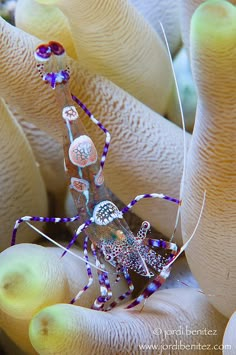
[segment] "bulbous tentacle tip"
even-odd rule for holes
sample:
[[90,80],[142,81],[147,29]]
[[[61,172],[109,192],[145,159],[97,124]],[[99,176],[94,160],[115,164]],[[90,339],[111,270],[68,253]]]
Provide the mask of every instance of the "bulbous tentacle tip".
[[199,14],[201,13],[205,16],[210,16],[210,20],[224,19],[230,17],[231,17],[231,11],[233,6],[229,1],[223,0],[208,0],[199,6],[199,7],[196,13]]
[[63,269],[58,258],[50,253],[46,248],[36,245],[26,243],[13,246],[7,249],[0,254],[0,261],[1,265],[0,276],[0,311],[13,317],[20,319],[25,319],[32,316],[39,308],[64,299],[63,295],[66,289],[66,283],[63,277]]
[[[58,350],[62,347],[65,347],[65,341],[67,337],[70,342],[70,335],[68,331],[70,327],[69,323],[73,322],[70,316],[70,311],[68,316],[65,316],[65,313],[61,312],[60,304],[57,305],[45,308],[40,312],[34,316],[30,323],[29,330],[29,334],[30,340],[34,348],[42,354],[46,354],[46,351],[49,351],[49,353],[53,353],[55,350],[55,353],[62,353]],[[73,307],[78,307],[76,306],[70,306]]]
[[192,17],[191,26],[191,34],[197,37],[203,38],[207,41],[211,35],[211,41],[213,40],[219,42],[224,36],[229,35],[235,36],[236,22],[236,7],[228,1],[222,0],[207,0],[197,8]]

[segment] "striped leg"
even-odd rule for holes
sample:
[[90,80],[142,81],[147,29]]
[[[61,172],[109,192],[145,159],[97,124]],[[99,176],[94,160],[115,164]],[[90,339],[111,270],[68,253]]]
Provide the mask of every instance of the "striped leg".
[[115,307],[122,301],[129,297],[132,293],[134,289],[134,285],[133,284],[127,268],[123,268],[123,272],[126,282],[127,280],[128,287],[129,289],[124,293],[114,300],[105,310],[105,311],[109,311],[113,308]]
[[181,201],[175,198],[173,198],[169,196],[162,194],[153,193],[151,194],[145,194],[136,196],[128,205],[124,207],[121,211],[123,214],[129,211],[136,203],[142,199],[151,198],[155,198],[164,199],[177,204],[180,205],[181,203]]
[[[76,231],[71,240],[67,246],[66,249],[69,250],[75,242],[79,235],[80,234],[87,228],[90,227],[88,226],[94,222],[94,220],[95,219],[91,218],[90,219],[86,221],[86,222],[81,225],[80,226]],[[61,257],[63,257],[66,253],[66,251],[64,251]]]
[[148,285],[136,299],[130,304],[125,308],[129,309],[132,308],[138,305],[148,298],[155,292],[159,289],[169,276],[170,272],[170,268],[163,268],[163,269],[157,277],[148,284]]
[[[102,297],[106,297],[108,292],[105,282],[104,273],[98,270],[97,275],[98,273],[98,279],[100,287],[100,292]],[[91,249],[94,257],[96,266],[100,269],[104,269],[105,271],[105,267],[103,263],[102,265],[97,255],[95,246],[92,242],[91,247]]]
[[112,292],[109,279],[107,275],[107,273],[102,273],[101,276],[102,281],[100,285],[101,285],[100,289],[102,290],[101,294],[95,301],[92,307],[91,308],[96,310],[100,310],[103,308],[104,304],[110,300],[112,296]]
[[117,275],[115,281],[115,283],[118,283],[121,279],[121,267],[119,266],[118,265],[116,269]]
[[[106,302],[109,301],[112,296],[112,292],[108,276],[107,277],[107,272],[106,272],[102,272],[98,270],[98,278],[100,286],[100,296],[95,300],[93,305],[91,308],[95,310],[101,310]],[[93,243],[91,247],[95,258],[96,264],[101,270],[101,267],[105,271],[105,267],[104,264],[101,264],[96,254],[96,253]]]
[[80,217],[78,214],[77,216],[69,218],[67,217],[63,218],[65,217],[59,218],[61,217],[49,217],[31,216],[25,216],[19,219],[15,222],[14,228],[12,233],[11,246],[15,245],[16,241],[16,235],[19,225],[23,222],[28,222],[33,221],[51,223],[64,223],[73,222],[80,219]]
[[159,240],[157,239],[147,238],[147,233],[150,229],[150,223],[147,221],[143,221],[140,229],[137,234],[136,239],[140,241],[142,241],[143,244],[148,246],[171,250],[173,255],[176,255],[177,251],[177,245],[174,243],[168,242],[161,239]]
[[85,285],[83,289],[72,299],[70,303],[73,304],[77,301],[88,288],[92,285],[93,281],[93,277],[91,268],[89,264],[88,263],[89,260],[88,255],[88,238],[87,234],[84,240],[83,250],[84,252],[84,256],[87,272],[88,278],[89,280],[87,285]]
[[174,243],[168,242],[161,239],[160,240],[156,239],[146,238],[143,242],[144,245],[147,245],[153,247],[161,248],[166,250],[170,250],[171,252],[166,260],[167,263],[171,262],[177,255],[178,251],[178,248],[176,244]]
[[[170,272],[170,267],[164,267],[158,276],[148,284],[148,286],[142,291],[141,295],[134,300],[127,308],[132,308],[139,304],[159,289],[169,276]],[[177,254],[178,249],[176,244],[161,240],[149,238],[145,238],[144,240],[143,238],[143,244],[146,245],[153,247],[156,247],[169,250],[172,251],[166,261],[166,264],[168,264],[174,260]],[[143,222],[141,229],[142,229],[144,223],[145,223],[144,227],[148,227],[145,229],[149,229],[149,225],[146,225],[147,222]]]
[[185,244],[181,247],[179,251],[175,251],[175,255],[172,256],[172,257],[163,268],[159,275],[152,280],[148,285],[142,292],[140,296],[139,296],[130,304],[125,308],[129,309],[132,308],[136,306],[146,299],[148,298],[155,292],[159,289],[169,276],[171,268],[171,266],[175,261],[185,250],[193,238],[200,223],[200,222],[203,212],[205,204],[206,195],[206,191],[204,191],[204,195],[202,203],[201,209],[198,220],[194,229],[191,235]]
[[[101,176],[104,166],[106,158],[106,157],[108,153],[111,137],[110,133],[109,132],[92,114],[89,110],[77,97],[72,94],[72,98],[82,109],[92,121],[93,122],[104,132],[106,136],[105,140],[105,144],[104,146],[102,155],[100,163],[100,169],[97,175],[97,179],[98,178]],[[96,181],[96,176],[95,178],[95,183]]]
[[167,249],[171,251],[173,255],[176,255],[178,249],[176,244],[174,243],[165,241],[161,239],[160,240],[158,239],[146,238],[143,242],[143,244],[154,247],[162,248],[163,249]]

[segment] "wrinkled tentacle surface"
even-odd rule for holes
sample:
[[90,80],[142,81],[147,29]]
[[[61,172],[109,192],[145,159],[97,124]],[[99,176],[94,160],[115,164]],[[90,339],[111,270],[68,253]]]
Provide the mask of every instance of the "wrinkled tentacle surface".
[[208,299],[224,315],[229,316],[234,312],[236,304],[236,289],[234,280],[236,276],[235,243],[236,221],[235,216],[236,172],[236,103],[235,99],[236,87],[235,75],[236,59],[235,53],[236,39],[236,7],[227,1],[213,0],[203,4],[197,9],[192,18],[191,33],[190,39],[191,43],[190,51],[194,76],[198,90],[198,103],[195,126],[189,152],[187,168],[186,184],[183,199],[185,201],[182,207],[182,223],[184,239],[188,236],[196,220],[196,212],[199,207],[202,191],[207,190],[206,206],[200,227],[193,242],[186,251],[190,267],[204,292],[213,296]]

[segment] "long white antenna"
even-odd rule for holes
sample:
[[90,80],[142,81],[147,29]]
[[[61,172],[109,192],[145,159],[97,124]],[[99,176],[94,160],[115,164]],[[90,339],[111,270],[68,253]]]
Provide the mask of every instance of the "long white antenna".
[[197,223],[190,237],[186,243],[182,246],[177,254],[173,260],[168,264],[163,268],[169,268],[175,261],[185,250],[193,238],[195,234],[200,223],[204,208],[206,199],[206,191],[204,191],[203,199],[201,208]]
[[54,240],[45,234],[34,226],[28,222],[26,222],[31,228],[48,240],[63,250],[77,258],[83,261],[83,263],[89,264],[91,266],[103,272],[108,274],[108,272],[103,269],[102,269],[98,267],[94,264],[86,260],[78,255],[74,253],[70,250],[67,249],[59,243]]
[[[182,106],[179,90],[177,81],[173,64],[169,46],[165,31],[163,26],[161,22],[160,21],[160,25],[166,45],[172,71],[175,85],[176,89],[179,106],[183,131],[183,170],[182,177],[180,185],[180,188],[179,199],[182,200],[183,190],[185,182],[186,168],[186,159],[187,155],[186,142],[186,132],[184,116]],[[178,207],[174,229],[174,230],[170,239],[170,243],[173,239],[178,225],[180,214],[181,205],[178,206]]]

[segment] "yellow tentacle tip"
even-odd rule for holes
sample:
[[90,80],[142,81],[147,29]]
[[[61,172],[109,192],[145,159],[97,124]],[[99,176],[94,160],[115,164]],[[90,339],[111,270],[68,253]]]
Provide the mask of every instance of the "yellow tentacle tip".
[[198,36],[205,36],[205,42],[210,38],[221,42],[221,39],[227,35],[235,36],[236,22],[236,7],[228,1],[222,0],[207,0],[197,8],[195,12],[192,17],[191,26],[191,32]]
[[0,311],[13,317],[20,319],[25,319],[29,317],[41,308],[58,301],[64,301],[65,295],[67,288],[67,280],[64,274],[63,267],[58,258],[45,248],[37,245],[29,244],[26,243],[13,246],[7,249],[0,254],[0,262],[1,266],[0,273]]
[[69,313],[67,318],[65,312],[60,312],[61,306],[63,310],[63,305],[57,304],[58,305],[51,306],[44,309],[34,316],[34,317],[31,321],[29,328],[29,334],[30,340],[35,349],[41,354],[53,354],[51,353],[63,354],[66,347],[65,345],[67,337],[69,342],[71,341],[69,332],[70,326],[69,324],[73,323],[70,313]]

